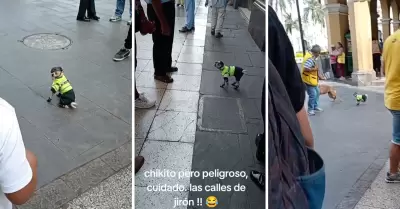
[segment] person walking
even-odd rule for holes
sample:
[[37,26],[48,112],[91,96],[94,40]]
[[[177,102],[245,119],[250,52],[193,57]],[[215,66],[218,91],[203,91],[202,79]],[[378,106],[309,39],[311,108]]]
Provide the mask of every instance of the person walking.
[[[89,22],[91,21],[89,20],[94,20],[99,21],[100,19],[96,14],[95,4],[94,0],[80,0],[79,8],[77,18],[78,21]],[[86,15],[87,13],[87,17]]]
[[[211,5],[209,6],[213,9],[211,10],[212,14],[212,17],[211,34],[217,38],[220,38],[224,36],[221,34],[222,28],[226,13],[227,1],[225,0],[211,0]],[[208,0],[206,0],[205,5],[207,7],[209,3]]]
[[154,75],[154,79],[158,80],[165,83],[172,83],[173,80],[167,73],[179,71],[177,67],[172,67],[172,51],[174,34],[175,22],[175,6],[173,0],[146,0],[147,4],[147,13],[149,20],[154,22],[156,29],[152,34],[153,44],[153,57]]
[[304,60],[302,64],[302,79],[303,81],[306,85],[306,90],[309,97],[308,104],[308,113],[310,116],[315,115],[315,112],[320,112],[324,111],[319,107],[319,98],[320,92],[318,86],[320,75],[316,60],[319,57],[321,50],[320,46],[316,45],[314,45],[310,51],[310,52],[306,53]]
[[376,73],[376,76],[378,80],[381,76],[381,48],[379,43],[378,40],[372,40],[372,50],[373,56],[372,54],[373,60],[373,68]]
[[384,95],[384,103],[386,107],[392,115],[392,136],[389,155],[389,170],[386,176],[385,181],[389,183],[400,183],[399,162],[400,164],[400,93],[399,89],[400,83],[400,60],[398,59],[398,55],[400,52],[400,30],[397,30],[385,40],[383,48],[383,57],[382,66],[383,72],[386,77],[386,81]]
[[195,0],[185,0],[185,5],[184,5],[186,16],[186,22],[185,26],[181,27],[183,28],[178,31],[182,33],[187,33],[195,30],[194,24],[195,8]]
[[[111,22],[117,22],[122,20],[122,16],[125,8],[125,0],[116,0],[116,7],[114,15],[108,20]],[[132,18],[132,0],[130,0],[130,21],[129,19],[128,24],[131,24]]]

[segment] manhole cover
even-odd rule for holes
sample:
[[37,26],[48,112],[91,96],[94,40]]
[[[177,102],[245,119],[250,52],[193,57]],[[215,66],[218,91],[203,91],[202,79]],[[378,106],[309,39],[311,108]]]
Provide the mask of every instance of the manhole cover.
[[63,49],[71,45],[72,41],[68,38],[65,36],[57,34],[43,33],[41,34],[35,34],[28,36],[23,39],[23,44],[29,47],[38,49],[47,50],[52,50]]

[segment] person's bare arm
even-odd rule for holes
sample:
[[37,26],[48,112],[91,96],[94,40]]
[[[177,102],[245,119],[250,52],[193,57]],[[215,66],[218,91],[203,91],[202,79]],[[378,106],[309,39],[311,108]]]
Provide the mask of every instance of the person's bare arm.
[[13,193],[7,194],[5,194],[6,196],[10,201],[12,203],[16,205],[21,205],[27,202],[33,194],[36,188],[37,182],[37,159],[35,155],[31,152],[28,150],[26,150],[26,157],[28,161],[32,171],[32,178],[30,182],[25,187],[18,191]]
[[314,140],[310,124],[307,113],[304,106],[303,107],[296,115],[300,125],[301,132],[305,140],[305,145],[313,149],[314,147]]

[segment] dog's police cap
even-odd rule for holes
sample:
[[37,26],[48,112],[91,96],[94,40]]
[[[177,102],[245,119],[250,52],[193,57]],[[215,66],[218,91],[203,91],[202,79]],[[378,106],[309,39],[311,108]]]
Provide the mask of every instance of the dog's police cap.
[[51,69],[51,73],[57,72],[58,71],[62,72],[63,71],[62,67],[54,67]]

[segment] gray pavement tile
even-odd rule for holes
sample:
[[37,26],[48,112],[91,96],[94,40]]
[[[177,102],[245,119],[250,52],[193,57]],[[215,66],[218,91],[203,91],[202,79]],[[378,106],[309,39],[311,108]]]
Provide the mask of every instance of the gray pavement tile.
[[178,62],[177,64],[176,62],[176,67],[178,67],[178,71],[173,74],[184,75],[191,75],[200,76],[202,72],[202,64],[183,63]]
[[243,109],[244,115],[246,119],[262,119],[261,110],[261,99],[240,99],[241,104]]
[[[187,192],[159,192],[147,191],[146,187],[141,187],[135,186],[134,191],[135,189],[135,208],[138,209],[149,209],[147,208],[157,209],[174,208],[174,198],[184,199],[187,198]],[[188,207],[184,206],[178,206],[177,209],[185,209]]]
[[116,172],[108,165],[100,159],[96,159],[71,172],[65,175],[60,177],[65,183],[68,187],[72,189],[75,193],[80,194],[99,183],[110,176]]
[[156,104],[154,108],[153,106],[151,109],[155,109],[159,107],[159,106],[162,101],[161,101],[164,97],[165,89],[146,88],[143,87],[137,87],[139,93],[144,93],[146,97],[152,100],[156,100]]
[[146,138],[156,113],[156,110],[136,109],[135,110],[135,138]]
[[[26,147],[35,154],[38,160],[38,182],[37,189],[48,183],[72,169],[76,166],[76,163],[66,156],[65,156],[63,152],[47,139],[41,130],[37,128],[26,120],[25,118],[21,117],[19,119],[19,123],[24,141],[25,147]],[[57,167],[57,169],[47,169],[50,167]],[[43,152],[44,149],[47,152]]]
[[184,112],[190,112],[197,113],[198,109],[199,93],[197,92],[182,91],[176,90],[166,90],[159,107],[160,110]]
[[25,204],[16,208],[21,209],[40,209],[44,208],[49,209],[54,208],[58,208],[71,199],[75,197],[74,191],[65,184],[60,178],[50,183],[36,191],[34,196]]
[[[153,88],[157,88],[166,89],[167,85],[166,83],[161,82],[154,79],[154,73],[152,72],[141,72],[139,76],[136,80],[136,86],[139,87]],[[149,63],[151,63],[150,61]],[[174,81],[175,83],[175,80]]]
[[64,208],[69,209],[87,209],[91,208],[102,209],[128,209],[132,208],[132,183],[131,179],[132,173],[132,167],[130,166],[121,171],[102,182],[97,186],[91,189],[66,205]]
[[173,75],[174,82],[169,84],[168,83],[167,89],[172,90],[178,90],[191,91],[198,92],[200,88],[201,77],[199,76],[179,75]]
[[197,114],[195,113],[180,112],[170,111],[158,111],[155,117],[147,137],[150,140],[170,141],[177,142],[188,142],[193,143],[195,138],[194,139],[196,128],[196,124]]
[[139,59],[138,57],[137,61],[137,65],[136,70],[138,71],[142,71],[150,61],[150,59]]
[[149,177],[145,177],[144,173],[150,171],[156,171],[156,169],[163,170],[168,170],[175,173],[189,171],[191,170],[192,160],[193,144],[185,143],[173,142],[151,141],[146,141],[142,150],[141,155],[145,158],[145,162],[143,166],[139,172],[135,176],[135,186],[147,186],[152,185],[156,186],[159,184],[166,184],[172,186],[178,184],[188,187],[190,179],[188,178],[165,178]]
[[118,171],[127,166],[132,164],[132,143],[131,141],[114,150],[100,157],[101,160],[103,161],[115,171]]
[[252,66],[258,67],[265,68],[265,61],[266,63],[265,57],[266,57],[265,53],[261,52],[253,52],[248,54],[251,61]]
[[135,138],[135,156],[138,156],[139,155],[145,141],[145,139],[143,138]]
[[199,64],[203,63],[203,53],[181,53],[177,61],[179,62],[188,63],[195,63]]
[[204,42],[205,44],[204,40],[198,39],[186,39],[185,43],[183,44],[186,46],[193,46],[204,47]]
[[[214,95],[224,97],[247,98],[261,98],[262,92],[262,88],[264,77],[249,76],[245,75],[240,82],[240,87],[238,90],[234,90],[231,86],[223,88],[220,87],[223,81],[223,79],[220,73],[216,71],[209,71],[203,70],[200,91],[201,94],[210,95]],[[235,78],[230,78],[231,82]]]
[[204,96],[200,98],[199,113],[199,119],[198,123],[200,130],[212,131],[216,131],[236,133],[246,133],[247,129],[245,120],[243,112],[243,108],[241,105],[240,100],[233,98],[227,98],[208,96]]
[[142,59],[152,59],[152,54],[153,54],[152,50],[138,50],[137,53],[137,58]]
[[353,209],[387,209],[385,208],[379,208],[373,207],[362,205],[358,205]]

